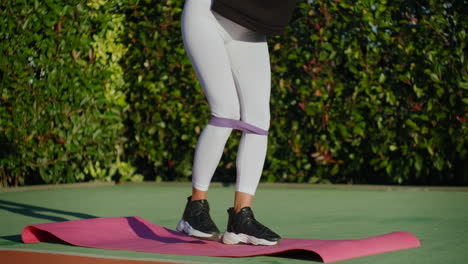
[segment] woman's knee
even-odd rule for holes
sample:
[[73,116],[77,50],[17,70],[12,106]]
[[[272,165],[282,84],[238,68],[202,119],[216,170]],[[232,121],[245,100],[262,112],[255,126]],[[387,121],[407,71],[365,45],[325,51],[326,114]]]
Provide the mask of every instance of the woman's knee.
[[240,108],[239,104],[234,103],[235,99],[231,101],[217,102],[218,103],[213,102],[212,101],[210,105],[211,115],[214,117],[223,118],[227,119],[240,120],[241,116],[240,112]]
[[250,109],[250,111],[245,111],[245,113],[242,113],[242,118],[241,116],[242,121],[249,124],[264,130],[268,131],[270,126],[270,111],[269,107],[266,107],[262,108]]

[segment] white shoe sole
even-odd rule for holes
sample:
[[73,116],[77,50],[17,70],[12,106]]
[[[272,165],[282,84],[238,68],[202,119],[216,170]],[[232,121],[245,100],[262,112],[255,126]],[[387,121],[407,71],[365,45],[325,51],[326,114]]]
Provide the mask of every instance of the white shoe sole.
[[279,243],[279,239],[278,241],[270,241],[263,239],[258,238],[244,234],[238,234],[230,232],[225,232],[222,238],[222,242],[226,244],[237,244],[241,243],[257,245],[262,245],[271,246],[276,245]]
[[203,239],[212,240],[218,240],[218,235],[216,234],[210,234],[202,232],[191,227],[189,223],[181,219],[178,223],[176,229],[177,231],[182,232],[190,236]]

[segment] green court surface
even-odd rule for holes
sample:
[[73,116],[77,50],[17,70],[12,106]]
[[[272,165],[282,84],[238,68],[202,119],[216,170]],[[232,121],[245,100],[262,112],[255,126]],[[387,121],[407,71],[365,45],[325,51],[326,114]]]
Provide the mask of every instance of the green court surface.
[[[419,248],[392,252],[337,262],[345,264],[370,263],[389,264],[400,263],[423,264],[442,263],[457,264],[468,263],[468,189],[464,188],[453,189],[449,188],[432,189],[428,188],[402,188],[362,186],[274,185],[260,184],[253,207],[257,219],[285,237],[292,238],[325,239],[357,239],[397,231],[408,231],[417,236],[423,245]],[[162,184],[145,183],[141,184],[107,185],[81,185],[35,188],[19,188],[14,191],[7,191],[0,189],[0,249],[18,249],[130,259],[148,259],[198,263],[314,263],[314,261],[271,256],[240,258],[196,257],[74,247],[68,245],[44,243],[24,244],[20,242],[20,233],[25,226],[33,224],[98,217],[139,216],[159,225],[174,229],[181,215],[191,189],[189,184]],[[226,226],[227,216],[226,209],[231,206],[235,187],[229,186],[225,187],[216,184],[210,188],[209,198],[212,217],[223,232]]]

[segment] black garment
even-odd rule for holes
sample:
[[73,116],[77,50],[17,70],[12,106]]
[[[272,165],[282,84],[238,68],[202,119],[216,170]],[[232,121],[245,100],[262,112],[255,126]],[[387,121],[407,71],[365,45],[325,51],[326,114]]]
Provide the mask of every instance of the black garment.
[[214,0],[212,4],[211,9],[217,13],[241,25],[254,31],[263,32],[269,35],[279,35],[283,33],[292,16],[296,4],[296,0]]

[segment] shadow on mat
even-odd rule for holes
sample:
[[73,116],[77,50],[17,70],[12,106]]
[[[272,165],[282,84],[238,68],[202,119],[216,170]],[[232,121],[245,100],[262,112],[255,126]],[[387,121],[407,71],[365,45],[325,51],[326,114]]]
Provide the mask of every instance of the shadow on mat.
[[[153,240],[165,243],[179,243],[202,244],[207,244],[204,242],[199,240],[193,241],[195,240],[189,241],[172,237],[167,237],[161,236],[155,233],[143,223],[137,219],[133,217],[127,217],[127,222],[128,220],[129,225],[138,236],[142,238],[147,239]],[[173,234],[180,236],[180,233],[165,228],[166,230],[167,231]]]
[[[12,202],[10,201],[0,200],[0,210],[3,210],[18,214],[32,217],[42,219],[44,219],[56,222],[63,221],[67,221],[71,219],[66,218],[66,216],[71,216],[83,219],[96,218],[97,216],[87,214],[79,213],[68,211],[53,209],[39,206],[35,206],[21,203]],[[58,214],[63,215],[64,217],[50,215],[47,213]]]
[[313,252],[304,250],[292,250],[290,251],[284,252],[277,254],[271,255],[269,256],[275,257],[291,259],[312,261],[319,263],[323,263],[323,261],[321,257],[317,254]]

